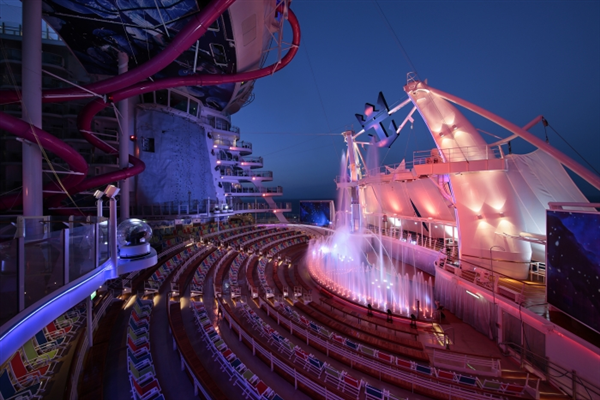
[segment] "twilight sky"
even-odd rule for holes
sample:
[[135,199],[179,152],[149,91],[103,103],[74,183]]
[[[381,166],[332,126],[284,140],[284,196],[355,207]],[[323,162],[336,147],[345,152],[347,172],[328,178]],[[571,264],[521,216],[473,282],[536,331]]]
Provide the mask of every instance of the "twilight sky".
[[[341,153],[346,147],[340,133],[347,129],[361,130],[354,113],[363,113],[365,102],[376,103],[378,92],[383,91],[389,105],[396,104],[407,97],[403,90],[407,73],[413,70],[400,48],[401,43],[421,79],[427,79],[430,85],[476,104],[521,126],[542,113],[551,126],[600,172],[600,127],[600,1],[492,1],[294,0],[291,7],[300,21],[302,36],[300,51],[290,65],[273,75],[256,81],[254,101],[232,117],[233,123],[241,128],[243,140],[253,142],[254,155],[265,156],[265,169],[274,171],[273,185],[283,185],[285,199],[336,199],[334,177],[339,174]],[[412,159],[413,150],[425,150],[433,147],[433,140],[416,112],[414,130],[404,129],[390,150],[380,149],[380,163],[389,164]],[[502,137],[509,135],[506,131],[469,112],[464,112],[476,127]],[[563,140],[548,128],[549,143],[589,168]],[[19,0],[0,0],[0,21],[19,14]],[[580,179],[574,178],[585,194],[600,202],[600,193]],[[534,149],[520,139],[513,142],[513,152],[527,152]],[[530,131],[544,139],[544,128],[539,124]],[[396,113],[396,122],[400,125],[408,110]],[[484,135],[488,143],[495,139]]]
[[[375,103],[379,91],[383,92],[389,104],[395,104],[407,98],[403,90],[407,72],[413,70],[404,56],[396,38],[400,41],[421,79],[427,79],[430,85],[463,98],[521,126],[542,113],[553,128],[600,172],[600,52],[600,1],[374,1],[294,0],[291,7],[299,19],[302,31],[301,49],[290,65],[274,75],[257,81],[254,102],[233,116],[233,123],[242,129],[242,139],[253,143],[254,155],[265,156],[265,169],[274,171],[274,185],[283,185],[285,199],[336,198],[334,179],[339,172],[340,158],[345,146],[340,133],[346,129],[360,130],[354,114],[363,112],[365,102]],[[417,112],[413,131],[405,128],[389,152],[382,148],[380,158],[385,165],[412,159],[412,151],[433,148],[433,141]],[[476,127],[502,137],[508,136],[508,132],[465,110],[465,114]],[[549,142],[584,165],[584,162],[548,127]],[[522,140],[513,141],[513,152],[527,152],[534,149]],[[600,197],[598,191],[576,179],[586,195]],[[544,128],[539,123],[531,132],[544,139]],[[401,124],[407,111],[396,113],[396,123]],[[393,29],[392,34],[382,12]],[[484,136],[489,143],[495,139]]]

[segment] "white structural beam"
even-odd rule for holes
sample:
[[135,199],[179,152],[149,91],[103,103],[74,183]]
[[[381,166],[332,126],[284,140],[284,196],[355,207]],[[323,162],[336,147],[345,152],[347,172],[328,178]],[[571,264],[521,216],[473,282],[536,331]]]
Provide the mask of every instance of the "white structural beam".
[[[550,145],[542,140],[536,137],[522,128],[474,104],[455,96],[431,87],[427,86],[430,91],[445,99],[480,115],[504,128],[535,146],[550,155],[599,190],[600,190],[600,177],[590,171],[577,162]],[[426,87],[422,82],[419,87]]]

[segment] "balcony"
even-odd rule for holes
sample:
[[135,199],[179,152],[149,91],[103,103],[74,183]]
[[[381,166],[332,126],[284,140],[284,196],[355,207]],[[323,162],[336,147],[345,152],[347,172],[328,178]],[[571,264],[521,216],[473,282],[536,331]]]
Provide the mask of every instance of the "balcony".
[[257,172],[246,170],[235,170],[231,168],[220,169],[221,175],[221,180],[229,182],[253,182],[272,181],[273,177],[272,171],[257,171]]
[[227,150],[237,152],[244,155],[251,154],[252,152],[252,144],[248,142],[227,139],[219,137],[213,139],[213,148],[218,149]]
[[[5,23],[3,22],[0,26],[0,34],[18,36],[23,36],[23,28],[21,24],[17,24]],[[42,29],[42,34],[41,32],[42,39],[47,40],[63,42],[62,41],[59,36],[54,30],[44,23]]]
[[264,197],[283,196],[283,189],[280,185],[275,187],[253,187],[225,188],[225,196],[244,197]]
[[248,156],[239,159],[239,166],[244,167],[248,166],[252,169],[259,168],[263,167],[263,158],[259,156],[257,157],[252,157]]

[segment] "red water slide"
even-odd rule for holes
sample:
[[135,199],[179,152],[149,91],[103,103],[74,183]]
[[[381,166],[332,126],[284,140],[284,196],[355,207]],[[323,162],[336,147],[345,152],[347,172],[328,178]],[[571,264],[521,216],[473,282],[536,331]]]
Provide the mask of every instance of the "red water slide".
[[[137,67],[126,73],[85,87],[96,93],[106,95],[102,100],[98,98],[86,106],[78,117],[78,126],[82,134],[87,141],[109,154],[118,154],[118,151],[91,133],[91,123],[94,116],[101,110],[113,102],[117,102],[144,93],[161,89],[185,86],[213,85],[257,79],[272,74],[287,65],[297,53],[300,40],[300,30],[296,15],[288,9],[288,19],[293,33],[292,46],[278,63],[255,71],[234,74],[218,75],[195,75],[184,77],[168,78],[152,82],[146,81],[126,87],[129,83],[145,79],[159,71],[171,62],[205,33],[207,29],[235,0],[215,0],[189,23],[163,52],[142,66]],[[71,154],[65,154],[64,158],[74,171],[85,173],[81,175],[73,175],[63,181],[63,185],[72,194],[134,176],[142,172],[146,166],[142,161],[130,155],[129,160],[132,166],[121,170],[83,180],[87,172],[87,164],[84,170],[73,167],[82,168],[79,164],[74,162]],[[91,97],[92,95],[80,89],[63,89],[42,92],[43,102],[54,102],[67,101],[74,98]],[[20,194],[0,198],[0,207],[13,206],[22,202]],[[0,102],[5,103],[18,98],[18,94],[10,92],[0,94]],[[55,207],[67,196],[62,194],[52,197],[46,206]],[[68,147],[65,143],[47,133],[49,141],[56,142],[53,147]],[[23,131],[6,126],[6,130],[20,137]],[[283,12],[283,6],[279,6],[278,10]],[[73,150],[80,159],[79,154]]]

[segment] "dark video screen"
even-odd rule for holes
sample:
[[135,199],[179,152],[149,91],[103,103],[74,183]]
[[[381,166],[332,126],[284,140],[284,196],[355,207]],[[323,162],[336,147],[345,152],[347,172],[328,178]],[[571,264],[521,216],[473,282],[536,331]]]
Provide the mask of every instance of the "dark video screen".
[[301,223],[325,227],[330,226],[333,212],[333,200],[326,200],[324,201],[300,201],[300,221]]
[[563,211],[547,211],[547,297],[548,303],[568,314],[594,330],[600,332],[600,214],[582,213]]

